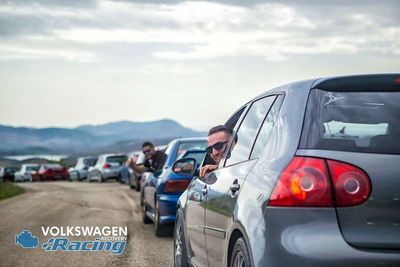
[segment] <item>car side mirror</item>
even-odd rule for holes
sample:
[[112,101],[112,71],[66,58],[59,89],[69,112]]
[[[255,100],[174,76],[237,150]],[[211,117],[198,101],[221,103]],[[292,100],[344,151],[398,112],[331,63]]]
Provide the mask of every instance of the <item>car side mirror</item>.
[[183,158],[174,162],[173,167],[172,165],[172,170],[175,174],[182,175],[193,175],[196,169],[197,163],[196,164],[196,159],[192,158]]

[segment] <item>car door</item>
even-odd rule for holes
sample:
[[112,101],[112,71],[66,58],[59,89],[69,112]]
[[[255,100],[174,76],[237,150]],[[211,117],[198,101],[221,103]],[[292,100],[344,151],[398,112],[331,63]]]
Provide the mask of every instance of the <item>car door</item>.
[[[187,196],[185,212],[186,234],[188,252],[187,250],[188,257],[191,261],[193,263],[198,266],[208,266],[207,251],[205,233],[205,208],[207,201],[207,191],[209,186],[210,180],[207,180],[201,177],[195,177],[187,189]],[[231,117],[227,124],[229,127],[233,128],[243,113],[243,112],[247,106],[244,106]]]
[[250,157],[253,146],[260,129],[265,119],[277,96],[272,95],[258,99],[253,102],[240,123],[235,126],[235,131],[236,137],[232,140],[230,148],[226,154],[224,165],[212,173],[213,179],[213,183],[209,184],[207,193],[205,234],[206,238],[208,260],[210,266],[221,266],[226,252],[226,244],[229,237],[229,229],[233,221],[232,220],[235,210],[235,204],[242,185],[248,173],[253,167],[257,160]]
[[202,193],[207,190],[207,185],[203,179],[197,176],[192,182],[187,189],[187,199],[185,211],[186,224],[187,248],[187,253],[189,260],[193,263],[198,266],[208,266],[207,252],[206,245],[206,241],[204,233],[205,219],[205,214],[206,194]]

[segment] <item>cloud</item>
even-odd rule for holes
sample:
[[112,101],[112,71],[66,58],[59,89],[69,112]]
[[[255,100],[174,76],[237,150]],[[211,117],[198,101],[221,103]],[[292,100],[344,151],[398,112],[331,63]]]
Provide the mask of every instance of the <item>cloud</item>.
[[[58,56],[67,60],[86,61],[94,61],[98,58],[112,59],[111,55],[98,54],[107,52],[98,48],[105,44],[154,44],[153,48],[148,53],[156,60],[172,60],[176,61],[195,60],[211,60],[227,57],[259,57],[269,61],[281,61],[321,54],[335,54],[380,53],[400,56],[400,25],[397,15],[396,8],[400,5],[394,1],[385,1],[386,5],[372,1],[359,1],[338,5],[336,1],[270,1],[266,3],[262,1],[250,1],[247,6],[238,1],[192,1],[180,2],[152,1],[148,2],[130,1],[89,1],[81,8],[76,3],[54,7],[56,1],[36,2],[25,1],[17,5],[7,1],[0,8],[0,38],[6,39],[7,43],[18,42],[18,50],[0,47],[0,58],[20,58],[24,56],[38,59],[42,56]],[[43,40],[45,45],[50,42],[61,44],[62,48],[43,49],[39,46]],[[165,47],[166,44],[184,45],[177,48]],[[28,40],[26,49],[22,44],[23,40]]]

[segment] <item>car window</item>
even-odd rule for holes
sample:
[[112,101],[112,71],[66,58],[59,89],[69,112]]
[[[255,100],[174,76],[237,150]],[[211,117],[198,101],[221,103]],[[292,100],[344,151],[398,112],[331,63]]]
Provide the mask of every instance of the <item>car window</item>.
[[396,154],[400,154],[400,126],[398,122],[400,115],[400,92],[331,92],[315,89],[310,92],[300,146],[300,148],[372,153]]
[[127,160],[127,156],[123,155],[119,156],[111,156],[107,157],[106,162],[111,163],[117,163],[121,165],[125,163]]
[[180,143],[177,153],[177,158],[178,158],[184,153],[188,151],[195,150],[205,150],[207,146],[207,141],[203,140],[205,141],[188,142],[184,142]]
[[273,105],[265,119],[257,136],[253,149],[251,153],[250,159],[259,158],[259,157],[263,151],[266,145],[276,119],[282,102],[283,98],[282,96],[277,96],[279,97],[275,100]]
[[250,154],[254,141],[263,121],[271,106],[276,96],[270,96],[258,100],[253,103],[248,111],[241,124],[236,134],[237,135],[237,139],[236,143],[232,142],[230,149],[230,156],[229,153],[225,165],[226,166],[232,165],[249,159]]

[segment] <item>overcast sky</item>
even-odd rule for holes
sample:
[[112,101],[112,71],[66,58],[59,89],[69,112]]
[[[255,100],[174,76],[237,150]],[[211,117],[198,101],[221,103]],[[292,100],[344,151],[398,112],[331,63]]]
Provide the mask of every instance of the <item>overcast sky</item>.
[[189,127],[203,130],[211,126],[222,123],[242,104],[259,94],[275,86],[297,80],[342,74],[400,72],[400,1],[343,0],[217,1],[106,1],[85,0],[63,1],[52,0],[36,1],[32,0],[0,1],[0,124],[41,127],[53,126],[74,127],[83,124],[99,124],[121,120],[144,121],[172,118]]

